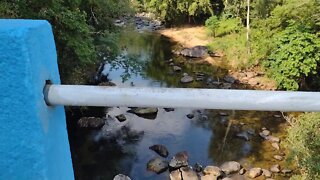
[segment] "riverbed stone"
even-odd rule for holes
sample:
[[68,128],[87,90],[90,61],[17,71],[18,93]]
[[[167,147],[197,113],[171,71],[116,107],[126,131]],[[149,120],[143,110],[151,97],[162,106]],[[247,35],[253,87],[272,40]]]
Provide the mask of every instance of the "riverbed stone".
[[170,174],[170,180],[182,180],[182,174],[178,168],[177,170],[171,171]]
[[279,150],[280,150],[280,146],[279,143],[274,142],[274,143],[271,144],[274,149]]
[[284,174],[288,174],[292,173],[292,170],[290,169],[284,168],[286,169],[282,169],[281,172]]
[[[132,108],[132,109],[128,111],[128,112],[136,114],[136,115],[144,117],[149,116],[156,116],[158,111],[158,109],[156,108]],[[151,117],[153,118],[149,118],[151,119],[155,119],[155,117]]]
[[194,81],[193,77],[192,77],[188,75],[187,76],[183,76],[180,81],[182,83],[190,83]]
[[186,115],[189,119],[193,119],[194,118],[194,114],[190,114]]
[[117,115],[116,118],[117,118],[119,122],[123,122],[126,121],[126,116],[123,114],[119,114],[121,115]]
[[272,165],[270,168],[270,171],[274,173],[279,173],[280,171],[280,165],[278,164],[274,164],[276,165]]
[[222,175],[223,175],[223,173],[221,169],[219,167],[215,166],[206,166],[204,170],[203,171],[204,174],[207,175],[212,175],[216,177],[218,177]]
[[105,119],[101,118],[93,117],[83,117],[79,119],[78,122],[77,122],[80,127],[83,128],[99,129],[105,125]]
[[281,161],[285,158],[284,157],[280,155],[274,155],[274,157],[273,155],[274,159]]
[[231,84],[235,83],[236,79],[233,77],[231,76],[227,76],[223,78],[224,81],[228,83],[233,83]]
[[113,179],[114,180],[131,180],[131,178],[127,176],[122,174],[120,174],[116,175]]
[[173,156],[169,164],[170,167],[174,169],[176,169],[184,166],[188,166],[188,153],[185,151],[181,151],[183,152],[179,152]]
[[239,172],[240,175],[244,175],[246,173],[246,169],[245,168],[241,168],[239,171]]
[[241,168],[241,167],[240,163],[239,163],[235,161],[229,161],[224,163],[220,166],[220,167],[223,172],[228,175],[231,174],[239,172],[239,171]]
[[280,142],[280,138],[273,136],[269,135],[271,136],[267,136],[266,139],[267,140],[271,142],[274,142],[279,143]]
[[272,172],[266,169],[262,169],[263,173],[262,175],[266,177],[266,178],[270,178],[272,176]]
[[236,137],[242,139],[246,141],[249,141],[250,139],[250,138],[247,132],[240,132],[242,133],[238,133],[237,132]]
[[174,108],[165,108],[163,109],[167,112],[171,112],[174,111]]
[[185,180],[199,180],[199,177],[198,177],[196,172],[191,169],[191,168],[187,166],[188,167],[184,167],[180,168],[180,170],[182,175],[182,179]]
[[181,67],[177,66],[173,66],[173,70],[176,72],[181,71],[183,69]]
[[248,177],[253,178],[255,178],[261,176],[263,172],[261,168],[251,168],[248,172]]
[[156,144],[157,145],[150,146],[149,149],[154,151],[159,155],[163,157],[168,157],[169,153],[167,149],[164,145]]
[[168,168],[168,162],[158,157],[156,158],[154,158],[150,160],[147,164],[147,170],[154,172],[158,174],[159,174],[167,170]]

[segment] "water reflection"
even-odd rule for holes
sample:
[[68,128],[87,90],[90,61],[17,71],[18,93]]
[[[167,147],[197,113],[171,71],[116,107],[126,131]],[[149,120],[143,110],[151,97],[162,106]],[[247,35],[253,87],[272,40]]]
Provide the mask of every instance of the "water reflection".
[[[169,150],[169,157],[180,151],[188,151],[190,158],[190,166],[198,162],[204,165],[219,164],[228,160],[237,160],[249,167],[257,165],[263,168],[268,168],[271,155],[268,148],[263,145],[257,134],[259,129],[266,127],[278,135],[282,135],[281,131],[284,121],[280,120],[274,121],[273,113],[249,112],[239,111],[232,115],[232,112],[227,112],[228,116],[222,115],[217,111],[210,110],[178,109],[168,112],[159,107],[157,115],[154,119],[145,119],[129,112],[127,107],[115,107],[106,109],[101,109],[97,112],[89,109],[80,111],[68,116],[68,128],[76,179],[110,179],[118,173],[129,175],[133,179],[168,179],[168,172],[157,175],[146,170],[146,163],[152,158],[157,156],[154,152],[149,150],[148,147],[157,144],[164,144]],[[138,33],[131,31],[126,31],[119,37],[119,45],[123,50],[115,60],[108,59],[103,68],[102,74],[120,87],[140,86],[145,87],[200,87],[212,88],[207,86],[207,78],[217,81],[227,74],[227,69],[213,66],[193,60],[180,57],[172,56],[171,51],[176,45],[168,39],[158,34],[148,33]],[[77,128],[75,122],[82,116],[98,116],[107,118],[107,123],[100,131],[90,131]],[[200,72],[204,74],[204,79],[187,84],[180,83],[183,72],[193,76]],[[237,133],[251,130],[254,134],[249,142],[234,137]],[[121,124],[114,117],[121,114],[125,115],[127,120]],[[174,72],[171,63],[182,67],[182,72]],[[193,113],[195,118],[190,119],[185,115]],[[168,61],[171,57],[173,61]]]

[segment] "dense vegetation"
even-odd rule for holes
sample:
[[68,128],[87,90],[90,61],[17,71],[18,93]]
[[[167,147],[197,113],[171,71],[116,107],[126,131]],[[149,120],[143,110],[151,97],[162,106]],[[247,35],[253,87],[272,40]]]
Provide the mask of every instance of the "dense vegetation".
[[[218,36],[210,46],[213,48],[220,48],[226,55],[229,60],[238,68],[245,68],[260,64],[275,81],[280,89],[294,90],[319,87],[316,83],[307,83],[319,78],[317,74],[320,60],[320,43],[319,39],[320,21],[320,2],[316,0],[288,0],[280,1],[274,0],[272,1],[261,0],[250,3],[250,12],[251,29],[248,31],[244,28],[248,19],[245,15],[247,10],[248,4],[244,1],[229,1],[225,8],[223,13],[218,16],[213,16],[205,22],[210,35]],[[247,31],[251,38],[247,39],[245,35]],[[248,43],[250,49],[248,50]]]
[[139,10],[152,12],[159,16],[161,19],[167,23],[174,23],[185,22],[185,20],[195,23],[199,20],[201,23],[207,17],[209,17],[214,14],[217,14],[221,12],[223,8],[223,0],[134,0],[135,3]]
[[[114,51],[115,47],[112,40],[114,36],[112,32],[114,32],[113,19],[123,15],[131,11],[129,0],[71,0],[18,0],[2,0],[0,3],[0,18],[15,18],[38,19],[46,19],[52,24],[59,58],[60,71],[64,74],[64,78],[74,73],[81,74],[82,68],[78,66],[85,65],[91,65],[100,58],[97,54],[109,54]],[[65,67],[75,67],[72,69],[65,69]]]

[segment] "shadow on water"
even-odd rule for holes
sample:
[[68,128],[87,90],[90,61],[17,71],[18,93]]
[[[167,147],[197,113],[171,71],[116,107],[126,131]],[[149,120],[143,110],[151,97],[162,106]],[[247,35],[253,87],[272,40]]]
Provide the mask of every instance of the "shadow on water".
[[[129,108],[124,107],[102,108],[67,108],[67,118],[69,137],[75,174],[76,179],[82,180],[93,179],[112,179],[116,174],[121,173],[128,175],[133,179],[169,179],[169,173],[165,172],[159,175],[146,171],[146,163],[152,158],[158,156],[147,148],[155,144],[164,144],[170,152],[168,159],[177,152],[185,150],[190,154],[190,166],[198,162],[204,165],[214,164],[219,165],[224,162],[230,160],[238,161],[247,168],[256,166],[268,169],[274,163],[285,165],[285,162],[277,162],[271,157],[278,153],[273,150],[269,142],[264,142],[258,134],[263,126],[269,129],[273,135],[284,138],[285,121],[281,118],[274,118],[274,112],[238,111],[234,112],[230,111],[186,109],[178,109],[168,112],[159,107],[156,119],[147,119],[128,112]],[[222,66],[215,66],[205,63],[201,63],[197,60],[183,58],[178,56],[173,56],[171,52],[177,46],[167,38],[155,33],[139,33],[129,30],[120,34],[118,44],[122,52],[114,59],[107,59],[101,70],[102,75],[120,87],[138,86],[143,87],[173,87],[218,88],[213,86],[208,86],[208,81],[219,81],[228,74],[228,70],[223,64],[223,59],[216,59]],[[76,122],[84,116],[102,117],[106,119],[106,125],[100,130],[81,129]],[[179,83],[184,72],[195,77],[199,74],[202,74],[198,81],[186,84]],[[249,142],[236,138],[236,134],[245,131],[252,132]],[[114,117],[120,114],[125,115],[127,120],[121,123]],[[173,72],[173,65],[179,66],[182,70],[178,72]],[[185,116],[191,113],[195,115],[194,119],[190,119]],[[245,86],[237,84],[231,88],[240,88]],[[227,134],[228,125],[231,125]]]

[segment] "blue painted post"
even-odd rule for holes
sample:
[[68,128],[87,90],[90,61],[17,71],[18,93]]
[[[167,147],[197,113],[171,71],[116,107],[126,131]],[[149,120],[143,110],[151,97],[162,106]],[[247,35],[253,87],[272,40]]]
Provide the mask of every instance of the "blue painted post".
[[50,24],[46,21],[40,20],[0,20],[0,179],[18,179],[16,180],[27,179],[29,180],[38,179],[59,180],[57,179],[69,180],[74,179],[70,150],[66,126],[66,120],[63,106],[53,107],[49,107],[45,104],[43,90],[46,80],[50,80],[55,84],[60,84],[55,45],[53,36]]

